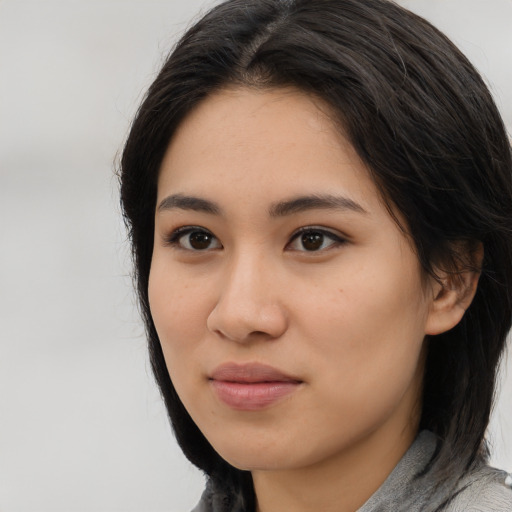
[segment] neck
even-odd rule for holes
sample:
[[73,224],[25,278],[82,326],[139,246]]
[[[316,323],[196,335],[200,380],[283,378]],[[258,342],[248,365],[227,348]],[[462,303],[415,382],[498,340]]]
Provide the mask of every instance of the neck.
[[359,509],[383,483],[413,442],[417,432],[417,422],[398,432],[395,425],[373,432],[330,458],[313,465],[296,469],[273,471],[256,471],[252,473],[257,500],[257,512],[274,512],[291,509],[295,512],[353,512]]

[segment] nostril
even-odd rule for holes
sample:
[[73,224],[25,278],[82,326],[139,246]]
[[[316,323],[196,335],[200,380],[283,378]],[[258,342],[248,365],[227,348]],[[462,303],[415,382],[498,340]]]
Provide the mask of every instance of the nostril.
[[253,307],[234,307],[233,302],[229,303],[220,301],[211,312],[207,319],[207,327],[210,332],[227,339],[238,342],[246,342],[260,340],[269,340],[278,338],[287,330],[287,316],[284,311],[280,306],[270,304],[264,305],[253,305]]
[[269,336],[269,334],[262,331],[255,331],[251,333],[251,336],[258,337],[262,337]]

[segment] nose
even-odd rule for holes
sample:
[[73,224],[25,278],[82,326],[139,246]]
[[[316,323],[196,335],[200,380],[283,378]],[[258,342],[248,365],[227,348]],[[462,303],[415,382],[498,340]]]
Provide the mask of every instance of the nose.
[[284,305],[281,301],[276,269],[272,269],[262,258],[253,255],[245,257],[241,256],[229,266],[220,278],[217,300],[207,319],[207,328],[212,332],[224,338],[241,343],[245,343],[257,339],[277,339],[288,329],[288,316]]

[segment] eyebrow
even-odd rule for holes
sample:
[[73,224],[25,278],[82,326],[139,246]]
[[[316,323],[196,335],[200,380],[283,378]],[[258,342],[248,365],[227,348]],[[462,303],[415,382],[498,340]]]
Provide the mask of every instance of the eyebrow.
[[302,196],[277,203],[271,206],[269,212],[271,217],[280,217],[315,209],[321,209],[346,211],[350,211],[367,214],[367,212],[360,204],[349,198],[342,196],[328,195],[312,195]]
[[[342,196],[328,195],[314,195],[300,196],[292,199],[275,203],[270,206],[268,214],[272,217],[282,217],[310,210],[319,209],[350,211],[366,214],[367,212],[360,204],[349,198]],[[213,215],[222,215],[222,210],[218,204],[209,200],[192,196],[188,196],[181,194],[174,194],[163,199],[157,207],[158,212],[176,209],[196,211]]]
[[175,209],[190,210],[216,215],[220,215],[222,211],[220,207],[215,203],[209,200],[191,196],[187,196],[180,194],[175,194],[167,197],[161,201],[157,208],[158,212]]

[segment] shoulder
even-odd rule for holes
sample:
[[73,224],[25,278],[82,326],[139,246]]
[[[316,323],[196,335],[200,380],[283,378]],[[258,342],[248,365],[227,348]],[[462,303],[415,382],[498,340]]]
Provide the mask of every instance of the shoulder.
[[477,470],[472,472],[463,478],[458,487],[457,491],[446,507],[446,512],[512,512],[512,477],[505,472],[486,466],[482,466]]

